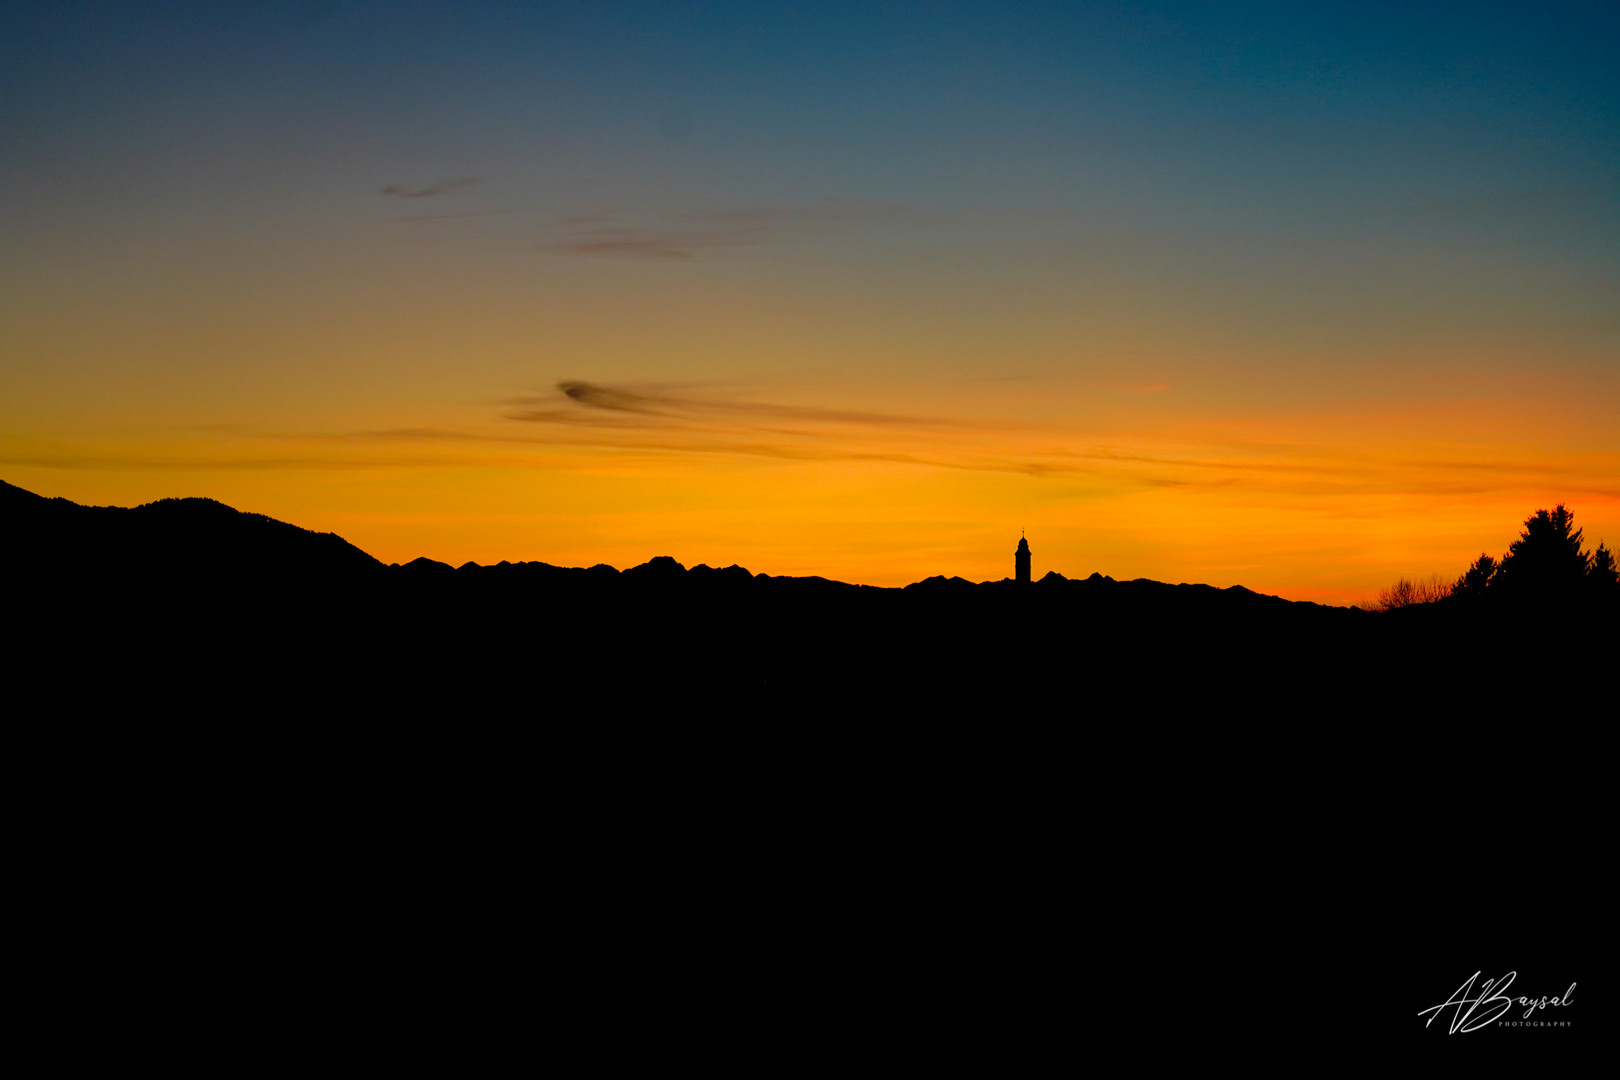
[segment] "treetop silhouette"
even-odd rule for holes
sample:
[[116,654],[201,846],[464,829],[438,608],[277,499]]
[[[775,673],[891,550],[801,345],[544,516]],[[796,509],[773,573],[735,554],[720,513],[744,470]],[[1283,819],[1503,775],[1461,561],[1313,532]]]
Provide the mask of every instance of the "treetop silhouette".
[[1575,595],[1584,585],[1590,563],[1590,556],[1582,550],[1583,531],[1575,527],[1573,515],[1562,503],[1550,512],[1542,508],[1526,520],[1520,538],[1511,544],[1491,584],[1505,595],[1517,597],[1565,598]]
[[1473,599],[1477,599],[1485,595],[1488,586],[1495,576],[1500,566],[1497,560],[1483,552],[1479,557],[1457,581],[1453,587],[1451,595]]
[[1613,553],[1601,542],[1588,560],[1587,578],[1593,593],[1601,599],[1613,601],[1620,600],[1620,572]]
[[1484,552],[1449,586],[1437,576],[1427,582],[1401,579],[1381,592],[1374,607],[1384,612],[1437,604],[1449,608],[1456,605],[1476,606],[1482,604],[1581,606],[1620,603],[1620,573],[1613,554],[1601,542],[1594,553],[1582,550],[1583,530],[1575,526],[1573,513],[1561,503],[1552,510],[1540,509],[1525,520],[1521,534],[1499,561]]

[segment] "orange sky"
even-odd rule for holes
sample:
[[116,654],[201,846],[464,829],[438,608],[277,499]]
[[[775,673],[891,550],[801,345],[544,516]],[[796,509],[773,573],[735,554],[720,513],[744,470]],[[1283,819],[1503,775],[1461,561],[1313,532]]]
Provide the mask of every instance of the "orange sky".
[[382,559],[634,565],[654,556],[895,586],[936,574],[1002,578],[1026,529],[1036,571],[1240,585],[1297,599],[1361,602],[1400,576],[1456,575],[1482,551],[1499,556],[1533,510],[1567,503],[1591,545],[1620,543],[1620,234],[1613,20],[1486,12],[1466,23],[1411,9],[1162,5],[1132,14],[1104,5],[1037,5],[1018,18],[969,6],[823,5],[808,19],[771,6],[463,5],[397,11],[199,8],[182,17],[60,4],[24,13],[0,43],[0,479],[46,495],[115,506],[196,494],[344,537]]
[[[983,581],[1008,575],[1019,528],[1031,536],[1037,571],[1235,584],[1300,599],[1355,603],[1401,575],[1456,574],[1481,550],[1500,555],[1529,511],[1564,500],[1592,540],[1620,536],[1620,456],[1602,447],[1603,415],[1574,401],[1562,412],[1499,398],[1357,407],[1317,414],[1212,410],[1163,383],[1084,385],[1035,378],[923,391],[900,384],[733,387],[725,384],[585,383],[446,408],[199,425],[136,425],[90,437],[7,434],[0,443],[9,482],[83,502],[124,505],[170,495],[203,494],[348,539],[387,562],[427,555],[449,562],[538,559],[562,565],[634,565],[655,555],[781,574],[811,574],[895,586],[939,572]],[[1073,399],[1052,418],[1052,397]],[[912,411],[878,412],[903,401]]]

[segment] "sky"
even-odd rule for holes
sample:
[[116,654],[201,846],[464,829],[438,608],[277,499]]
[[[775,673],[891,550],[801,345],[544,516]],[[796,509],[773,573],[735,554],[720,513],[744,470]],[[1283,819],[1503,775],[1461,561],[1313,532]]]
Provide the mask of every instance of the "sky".
[[1535,509],[1568,504],[1591,545],[1620,543],[1620,4],[359,3],[0,4],[0,479],[42,494],[107,506],[196,494],[345,538],[381,559],[634,565],[653,557],[896,586],[937,574],[1003,579],[1022,531],[1042,573],[1201,582],[1339,604],[1366,600],[1399,577],[1456,576],[1482,552],[1500,555]]

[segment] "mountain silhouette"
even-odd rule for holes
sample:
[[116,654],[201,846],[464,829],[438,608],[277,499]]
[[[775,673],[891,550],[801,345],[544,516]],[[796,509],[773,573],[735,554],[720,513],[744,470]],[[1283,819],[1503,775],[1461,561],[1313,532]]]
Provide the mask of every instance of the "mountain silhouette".
[[[14,611],[34,633],[35,669],[88,689],[184,670],[189,685],[246,697],[249,711],[298,700],[320,708],[361,700],[383,710],[457,709],[471,698],[494,708],[635,703],[656,708],[768,708],[842,715],[1014,709],[1046,716],[1126,718],[1214,702],[1237,716],[1349,715],[1365,703],[1333,688],[1349,678],[1392,680],[1402,709],[1442,695],[1412,668],[1467,664],[1502,628],[1468,621],[1466,612],[1408,609],[1386,615],[1265,596],[1244,588],[1047,574],[1033,583],[929,577],[899,589],[754,573],[740,566],[687,568],[665,555],[621,571],[607,565],[568,569],[539,562],[450,565],[424,558],[388,567],[334,534],[317,533],[205,499],[166,499],[134,508],[86,507],[0,483],[1,550]],[[1533,649],[1513,664],[1528,679],[1538,662]],[[1446,695],[1487,694],[1485,688],[1451,686]]]
[[0,512],[8,524],[3,550],[7,559],[24,562],[48,573],[74,573],[96,577],[119,575],[132,586],[144,579],[182,580],[223,575],[234,579],[279,580],[311,577],[338,578],[381,570],[381,563],[333,534],[314,533],[260,514],[244,513],[207,498],[170,498],[132,508],[82,506],[61,498],[47,499],[0,481]]

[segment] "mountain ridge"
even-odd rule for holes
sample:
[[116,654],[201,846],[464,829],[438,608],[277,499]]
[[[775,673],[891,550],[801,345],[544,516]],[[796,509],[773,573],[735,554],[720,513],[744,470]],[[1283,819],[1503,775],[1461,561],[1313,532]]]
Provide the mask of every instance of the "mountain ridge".
[[[658,555],[624,570],[603,563],[587,567],[567,567],[538,560],[508,561],[485,565],[471,560],[456,567],[424,555],[404,563],[385,564],[333,532],[318,532],[258,513],[240,510],[208,497],[169,497],[131,507],[82,505],[60,497],[46,497],[0,480],[0,511],[61,515],[59,521],[72,521],[75,512],[112,521],[114,515],[136,515],[126,520],[137,521],[140,514],[171,520],[175,525],[197,527],[208,524],[278,533],[287,542],[307,545],[319,537],[332,557],[344,551],[352,570],[364,565],[412,575],[470,575],[475,573],[521,571],[523,567],[568,573],[630,575],[639,580],[669,579],[673,575],[731,575],[745,580],[794,581],[865,590],[897,592],[1005,586],[1013,584],[1010,578],[974,582],[959,576],[934,575],[903,586],[881,586],[847,582],[818,575],[776,575],[753,571],[736,564],[719,569],[702,564],[688,568],[669,555]],[[1178,589],[1210,589],[1236,596],[1250,596],[1315,607],[1333,607],[1309,601],[1294,601],[1270,594],[1259,594],[1240,585],[1225,587],[1184,583],[1171,584],[1148,579],[1135,579],[1125,584]],[[1095,572],[1086,578],[1074,579],[1050,570],[1031,586],[1039,588],[1080,585],[1119,585],[1115,578]],[[48,539],[59,544],[68,538],[53,533]],[[228,539],[241,540],[244,534],[239,531]],[[174,539],[171,532],[161,538]]]
[[[673,701],[705,702],[730,714],[763,706],[787,715],[990,715],[1013,704],[1051,716],[1136,715],[1350,717],[1368,706],[1346,683],[1381,683],[1378,699],[1400,711],[1496,708],[1514,692],[1534,700],[1544,672],[1558,669],[1557,636],[1527,634],[1520,612],[1446,604],[1384,614],[1263,595],[1245,587],[1046,574],[1030,584],[935,575],[903,587],[879,587],[653,558],[632,567],[562,567],[538,561],[451,565],[425,557],[387,566],[343,539],[201,499],[164,500],[134,508],[89,508],[0,486],[0,564],[13,623],[28,628],[15,669],[113,702],[130,685],[184,685],[196,699],[254,711],[343,707],[373,714],[461,714],[470,706],[516,716],[565,706],[581,714],[632,701],[649,716],[665,715]],[[1613,637],[1612,619],[1575,613],[1573,632]]]

